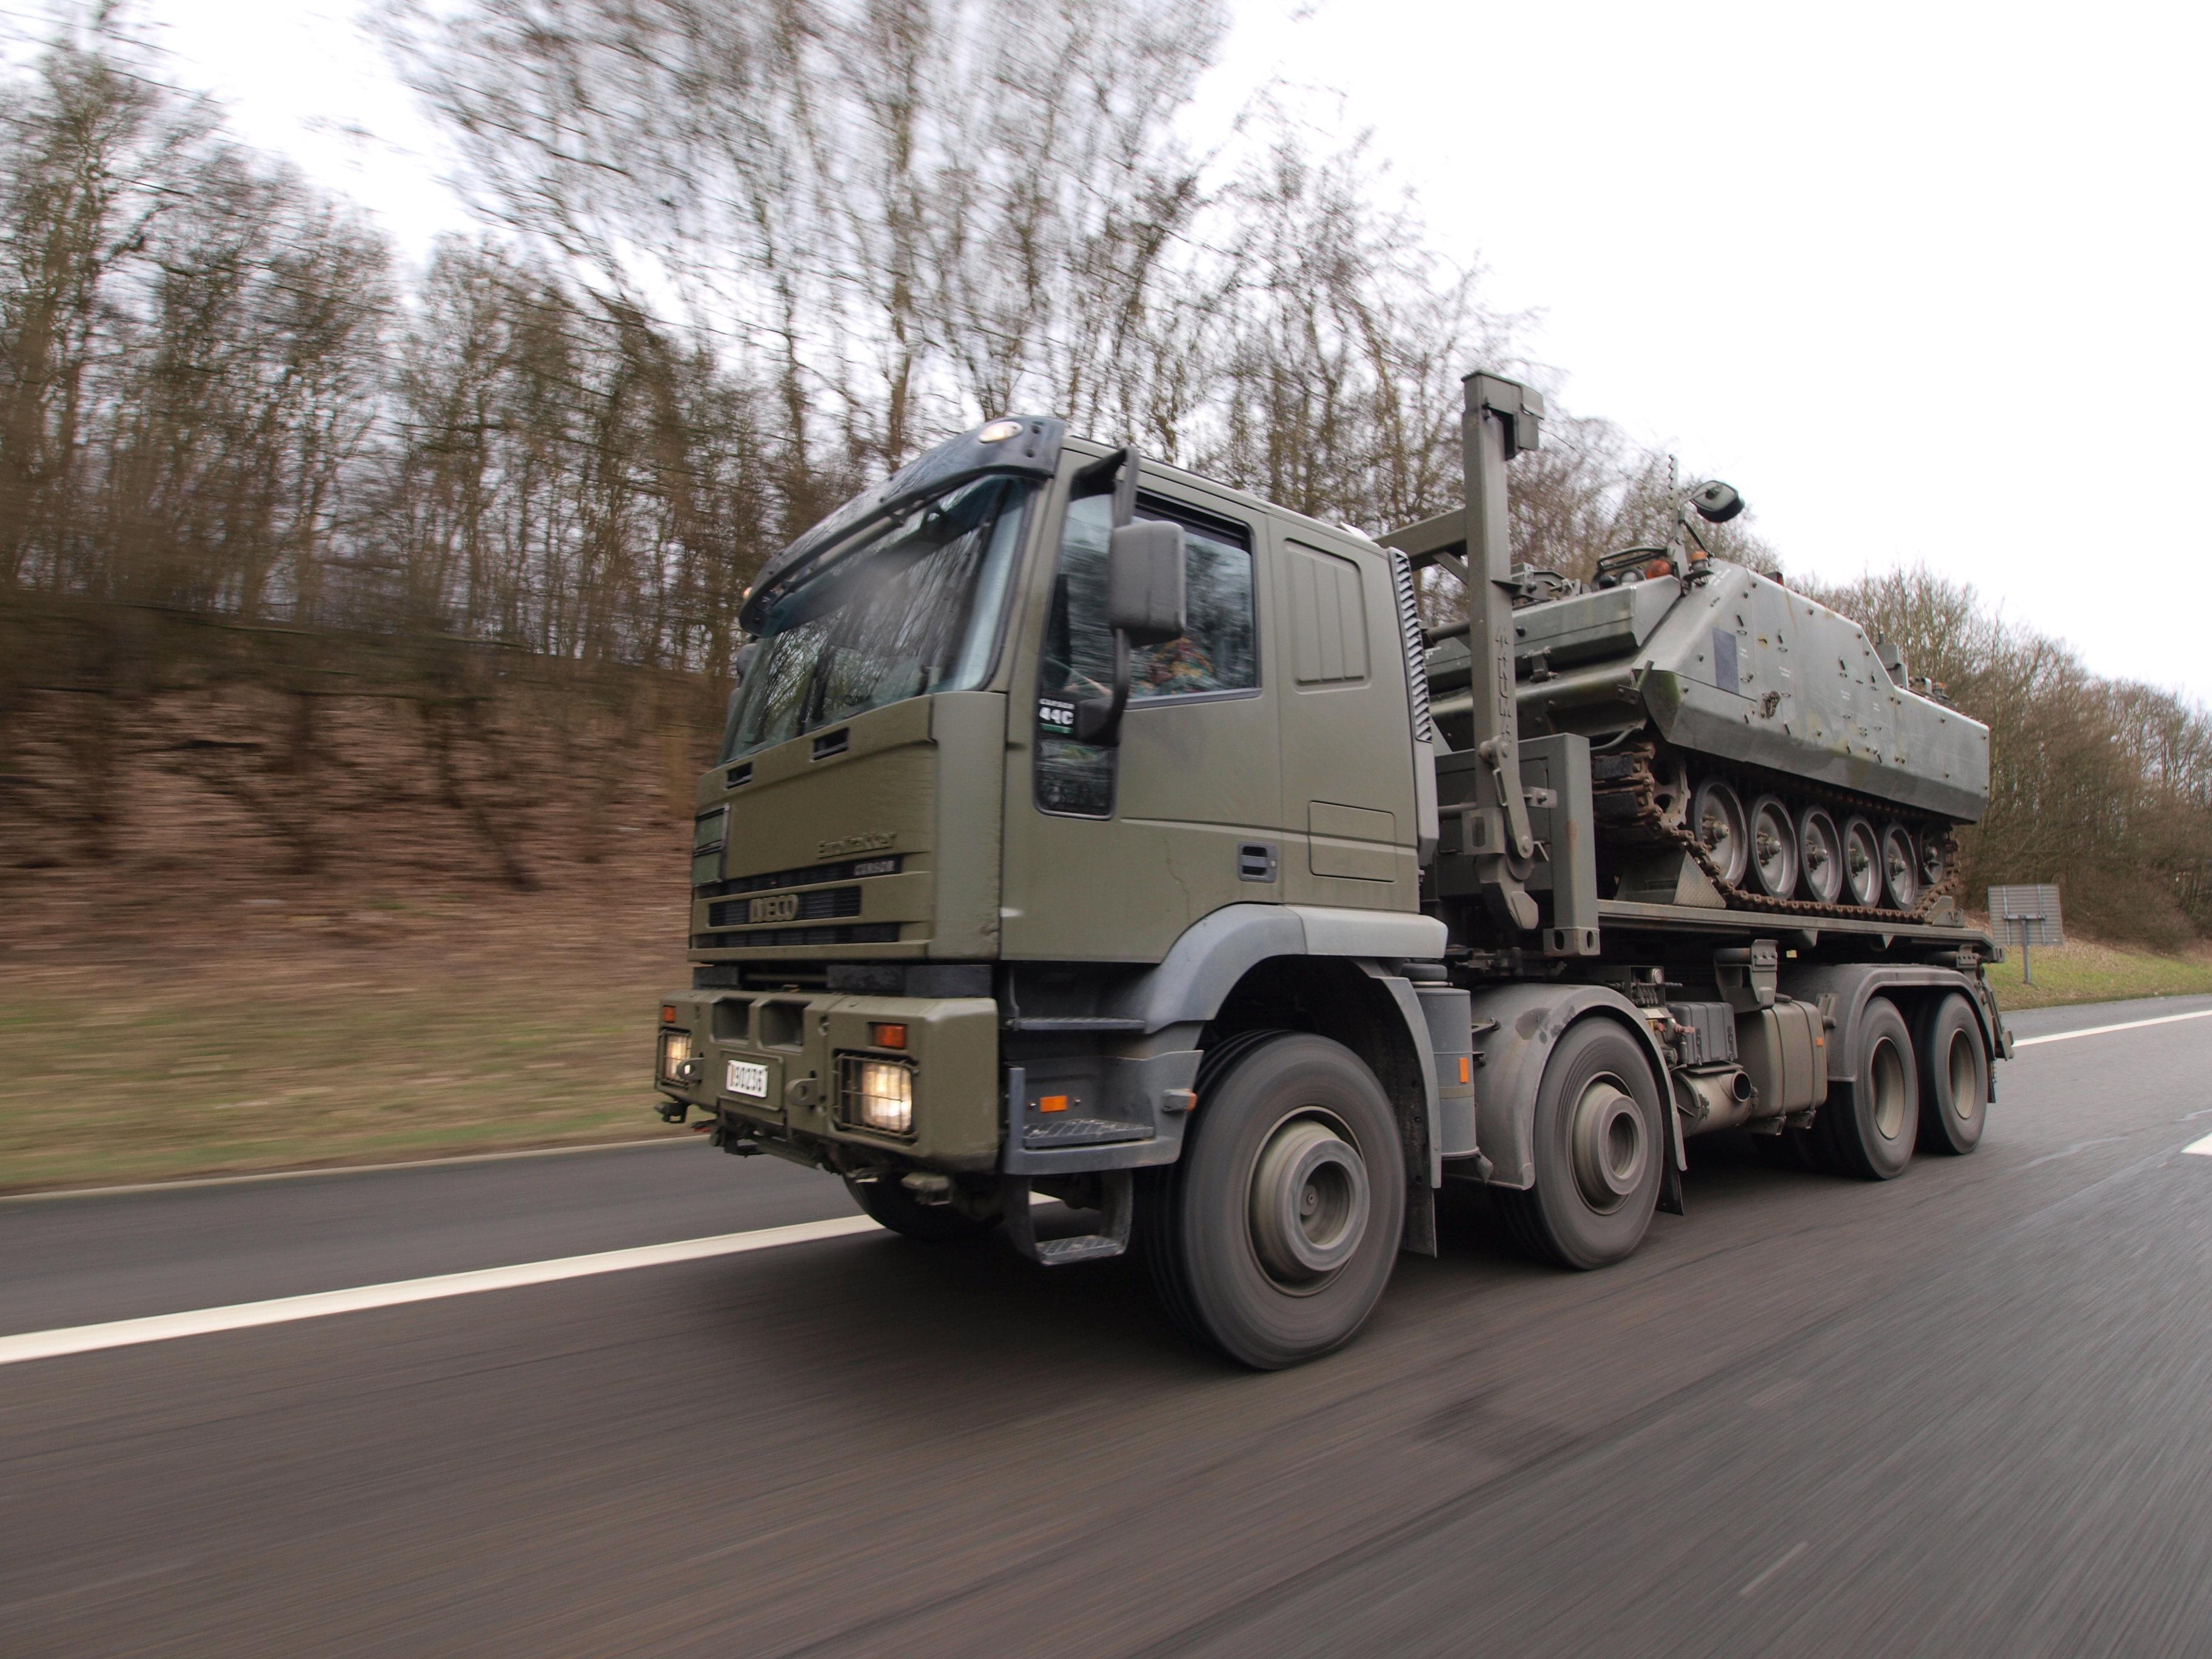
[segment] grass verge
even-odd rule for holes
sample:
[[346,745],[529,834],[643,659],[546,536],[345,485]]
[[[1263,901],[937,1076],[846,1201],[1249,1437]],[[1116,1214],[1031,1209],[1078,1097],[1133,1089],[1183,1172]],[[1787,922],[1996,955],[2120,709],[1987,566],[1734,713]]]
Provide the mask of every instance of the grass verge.
[[2030,947],[2033,985],[2023,983],[2020,947],[2008,946],[2006,961],[1986,970],[2000,1006],[2007,1011],[2170,995],[2212,993],[2212,952],[2202,949],[2180,956],[2160,955],[2143,949],[2076,939],[2060,948]]
[[625,999],[615,1006],[573,993],[549,1000],[543,985],[519,995],[459,996],[369,987],[262,994],[243,1001],[172,994],[106,1001],[94,1006],[54,1000],[0,1005],[0,1051],[10,1059],[0,1086],[0,1192],[150,1181],[185,1176],[681,1134],[653,1116],[649,1079],[651,1009]]

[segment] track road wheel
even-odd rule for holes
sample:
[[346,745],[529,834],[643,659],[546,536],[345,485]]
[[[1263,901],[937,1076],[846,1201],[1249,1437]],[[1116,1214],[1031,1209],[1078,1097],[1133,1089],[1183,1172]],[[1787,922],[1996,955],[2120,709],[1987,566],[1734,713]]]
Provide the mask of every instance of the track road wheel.
[[1978,1022],[1966,996],[1954,992],[1929,1008],[1918,1034],[1920,1136],[1930,1151],[1961,1155],[1974,1151],[1983,1133],[1989,1094],[1990,1064]]
[[1698,785],[1692,799],[1688,817],[1689,826],[1728,884],[1739,887],[1743,883],[1750,856],[1747,818],[1741,799],[1730,785],[1718,779],[1707,779]]
[[1866,818],[1855,817],[1846,820],[1842,828],[1844,848],[1843,870],[1843,902],[1862,908],[1875,908],[1881,902],[1882,881],[1880,846],[1873,826]]
[[1311,1034],[1277,1033],[1245,1049],[1203,1090],[1178,1163],[1139,1173],[1137,1230],[1161,1298],[1177,1323],[1237,1361],[1262,1370],[1285,1368],[1331,1352],[1352,1339],[1377,1304],[1395,1265],[1405,1220],[1405,1161],[1393,1109],[1370,1070],[1342,1044]]
[[1656,1206],[1667,1151],[1660,1098],[1644,1053],[1634,1037],[1609,1018],[1591,1017],[1571,1027],[1553,1048],[1540,1085],[1534,1121],[1534,1185],[1526,1191],[1495,1190],[1499,1210],[1517,1246],[1531,1255],[1575,1268],[1591,1269],[1626,1257],[1640,1243]]
[[1799,874],[1799,840],[1797,829],[1784,803],[1777,796],[1765,795],[1755,800],[1750,809],[1750,848],[1747,872],[1755,890],[1779,899],[1792,896]]
[[1833,818],[1823,809],[1808,807],[1799,819],[1802,881],[1805,896],[1820,903],[1838,903],[1845,884],[1842,836]]
[[1911,910],[1919,895],[1918,853],[1909,831],[1899,823],[1889,823],[1882,829],[1880,840],[1884,902],[1896,909]]
[[863,1182],[847,1179],[846,1187],[864,1212],[884,1228],[918,1242],[933,1243],[954,1242],[979,1236],[998,1224],[999,1218],[976,1219],[951,1205],[924,1206],[899,1181],[886,1179]]
[[1895,1003],[1880,996],[1870,1000],[1860,1021],[1853,1060],[1854,1081],[1832,1084],[1811,1131],[1827,1166],[1836,1173],[1875,1180],[1889,1180],[1903,1173],[1912,1156],[1920,1118],[1919,1078],[1910,1031]]
[[1933,888],[1943,881],[1948,871],[1948,861],[1942,835],[1934,831],[1923,831],[1918,838],[1919,863],[1918,866],[1922,890]]

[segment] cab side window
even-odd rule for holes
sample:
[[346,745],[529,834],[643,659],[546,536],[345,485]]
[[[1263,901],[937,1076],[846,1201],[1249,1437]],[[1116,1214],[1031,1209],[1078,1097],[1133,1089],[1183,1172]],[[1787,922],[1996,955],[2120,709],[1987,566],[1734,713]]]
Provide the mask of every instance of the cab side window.
[[[1074,702],[1112,694],[1112,635],[1103,622],[1106,558],[1112,498],[1102,494],[1072,502],[1067,514],[1044,641],[1040,676],[1036,800],[1048,812],[1106,817],[1113,810],[1114,750],[1077,743],[1066,735]],[[1180,640],[1131,653],[1131,709],[1160,700],[1252,690],[1259,685],[1254,596],[1253,556],[1249,532],[1236,524],[1189,513],[1152,497],[1139,497],[1138,516],[1177,523],[1183,529],[1188,633]]]

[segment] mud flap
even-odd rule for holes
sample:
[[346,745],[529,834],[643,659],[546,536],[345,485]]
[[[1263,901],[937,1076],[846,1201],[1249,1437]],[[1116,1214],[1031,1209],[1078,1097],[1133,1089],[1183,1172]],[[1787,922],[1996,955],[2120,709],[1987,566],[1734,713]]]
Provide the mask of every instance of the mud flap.
[[1409,1171],[1406,1196],[1405,1218],[1400,1248],[1401,1251],[1435,1258],[1438,1254],[1436,1224],[1435,1190],[1427,1182],[1425,1168],[1418,1178]]
[[1658,1212],[1676,1215],[1684,1215],[1682,1174],[1686,1168],[1686,1158],[1679,1113],[1669,1103],[1664,1112],[1668,1123],[1671,1155],[1662,1158],[1662,1182],[1656,1204]]

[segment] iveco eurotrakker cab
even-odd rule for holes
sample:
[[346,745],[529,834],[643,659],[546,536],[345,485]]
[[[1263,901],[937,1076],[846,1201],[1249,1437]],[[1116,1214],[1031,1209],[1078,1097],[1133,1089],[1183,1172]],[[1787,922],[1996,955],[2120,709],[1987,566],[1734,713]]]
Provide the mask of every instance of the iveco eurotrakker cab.
[[[1724,1130],[1863,1179],[1904,1174],[1915,1149],[1972,1150],[2008,1040],[1981,971],[1996,948],[1959,915],[1953,830],[1984,805],[1989,736],[1854,623],[1759,574],[1707,556],[1697,527],[1741,510],[1726,484],[1684,490],[1665,542],[1609,555],[1589,586],[1510,562],[1505,495],[1510,461],[1540,441],[1541,398],[1509,379],[1476,373],[1464,383],[1465,508],[1373,540],[1029,416],[998,420],[945,442],[803,535],[764,568],[740,619],[751,636],[717,762],[700,781],[691,877],[692,986],[664,1000],[656,1081],[671,1120],[702,1112],[726,1152],[777,1155],[838,1174],[885,1227],[929,1242],[1002,1228],[1018,1252],[1049,1267],[1140,1249],[1171,1316],[1240,1362],[1281,1367],[1342,1345],[1376,1304],[1399,1251],[1435,1252],[1435,1194],[1447,1180],[1484,1183],[1523,1246],[1570,1267],[1596,1268],[1634,1250],[1656,1208],[1679,1211],[1687,1139]],[[1467,622],[1424,629],[1416,573],[1436,566],[1465,584]],[[1040,1237],[1033,1194],[1096,1214],[1090,1234]]]

